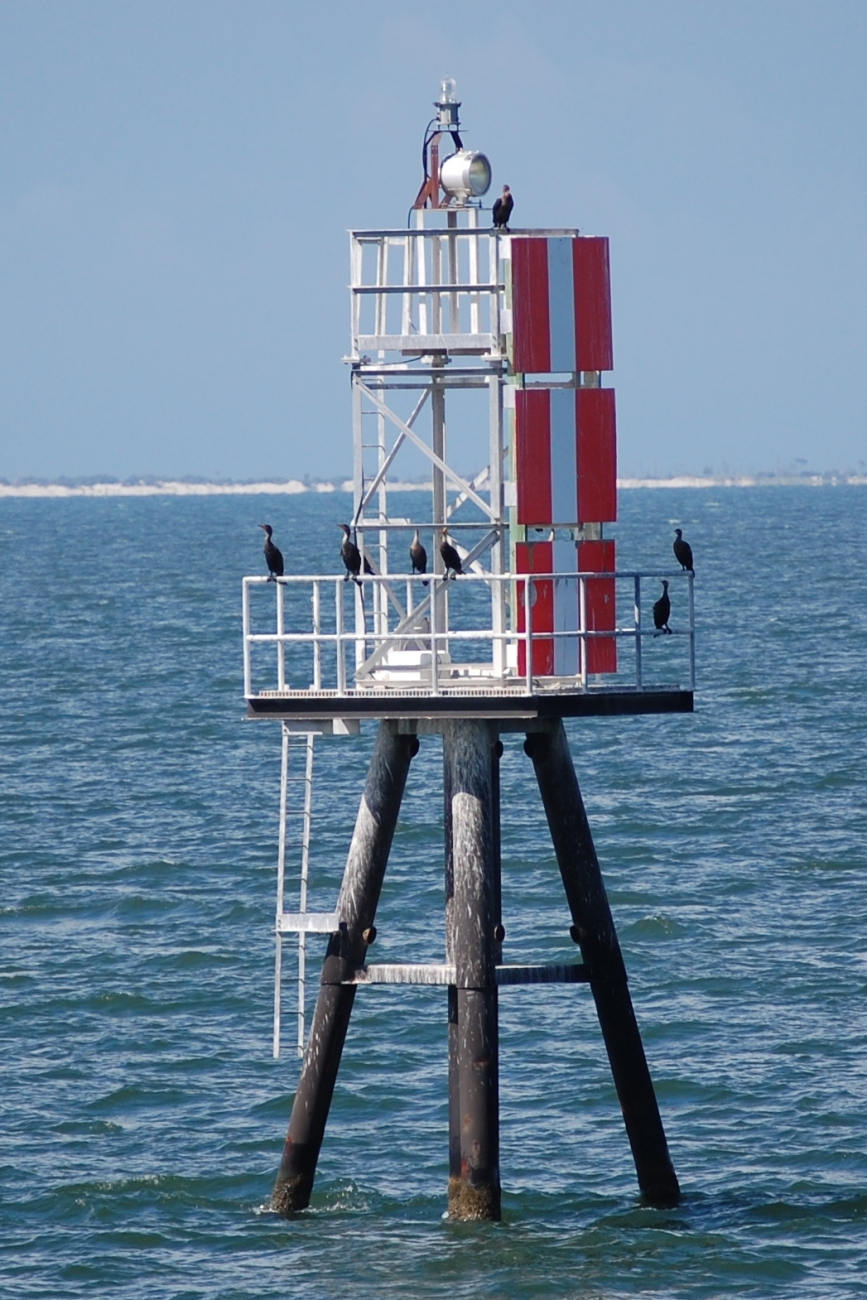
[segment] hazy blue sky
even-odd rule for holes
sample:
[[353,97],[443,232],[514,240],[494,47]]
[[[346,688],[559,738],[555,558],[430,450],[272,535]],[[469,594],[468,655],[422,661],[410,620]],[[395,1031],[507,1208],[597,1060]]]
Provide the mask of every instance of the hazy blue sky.
[[621,472],[775,469],[802,461],[815,468],[850,468],[867,461],[867,384],[864,376],[867,288],[867,2],[863,0],[502,0],[449,5],[268,0],[4,0],[0,6],[0,477],[83,475],[329,476],[350,469],[347,277],[349,227],[401,225],[420,181],[420,143],[442,75],[458,79],[465,143],[489,153],[496,185],[512,185],[519,225],[570,225],[611,238]]

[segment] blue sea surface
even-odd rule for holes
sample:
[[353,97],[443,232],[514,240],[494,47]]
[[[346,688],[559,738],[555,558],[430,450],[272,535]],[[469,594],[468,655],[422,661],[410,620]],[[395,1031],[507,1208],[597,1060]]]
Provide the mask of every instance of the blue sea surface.
[[[623,491],[617,533],[619,567],[670,568],[673,526],[682,526],[695,551],[699,675],[695,715],[575,721],[568,728],[683,1200],[674,1211],[643,1206],[588,988],[515,987],[501,992],[502,1225],[447,1222],[446,990],[409,988],[359,990],[310,1210],[287,1222],[266,1212],[298,1076],[288,952],[283,1057],[272,1061],[273,934],[280,758],[279,725],[246,720],[242,694],[240,577],[264,570],[258,522],[271,522],[290,571],[336,571],[346,496],[5,500],[0,505],[0,815],[0,1295],[248,1300],[319,1297],[559,1300],[631,1297],[851,1297],[867,1293],[867,490],[853,487]],[[522,737],[506,736],[503,764],[503,887],[507,961],[574,960],[565,900]],[[377,960],[442,958],[441,744],[426,737],[414,762],[378,916]],[[358,736],[317,743],[311,907],[330,910],[335,900],[376,724]],[[652,669],[684,643],[665,637],[645,642]],[[311,998],[324,940],[309,941]],[[683,624],[683,585],[676,583],[672,625]],[[420,495],[406,509],[430,510]]]

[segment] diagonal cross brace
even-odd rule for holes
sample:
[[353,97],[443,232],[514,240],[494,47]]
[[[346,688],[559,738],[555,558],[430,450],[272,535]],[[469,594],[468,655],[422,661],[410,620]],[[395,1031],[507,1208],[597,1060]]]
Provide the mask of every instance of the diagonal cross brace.
[[[398,625],[391,634],[389,641],[382,643],[356,670],[357,676],[367,673],[377,666],[396,640],[419,635],[418,627],[412,627],[416,620],[430,608],[433,590]],[[463,558],[467,565],[472,565],[497,536],[497,531],[493,528],[481,538],[476,544]],[[437,575],[431,575],[431,581],[436,583]]]
[[[474,478],[470,486],[474,489],[481,487],[490,476],[490,466],[485,466]],[[451,518],[453,515],[467,499],[467,493],[461,492],[446,512],[447,518]]]
[[[386,475],[406,437],[406,433],[402,429],[397,439],[380,467],[367,491],[363,495],[355,514],[354,522],[356,526],[363,511],[370,502]],[[421,411],[431,392],[428,388],[422,395],[416,405],[407,423],[407,428],[411,428]]]
[[362,391],[379,412],[395,424],[441,472],[484,512],[487,517],[493,521],[497,521],[497,513],[474,489],[471,485],[451,468],[402,420],[363,383],[357,380]]

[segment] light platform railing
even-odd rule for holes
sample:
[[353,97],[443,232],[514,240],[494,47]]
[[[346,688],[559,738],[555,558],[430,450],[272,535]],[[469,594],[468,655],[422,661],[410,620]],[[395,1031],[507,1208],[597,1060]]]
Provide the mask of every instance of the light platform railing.
[[500,352],[501,311],[504,288],[500,275],[499,236],[486,229],[463,227],[396,231],[351,232],[351,268],[352,336],[355,358],[380,350],[419,354],[442,351],[481,355]]
[[[467,695],[682,691],[695,689],[695,631],[693,581],[691,573],[618,571],[614,573],[468,574],[449,581],[439,575],[368,575],[358,583],[333,575],[291,575],[276,580],[252,575],[243,579],[244,697],[282,696],[286,698]],[[602,629],[590,628],[593,591],[590,584],[615,584],[615,618]],[[575,627],[552,628],[539,599],[541,584],[559,585],[559,608],[575,609]],[[654,580],[653,600],[663,577],[670,583],[671,631],[656,629],[646,582]],[[542,646],[566,645],[575,672],[538,672]],[[594,640],[618,645],[617,670],[599,674],[589,671]],[[504,603],[510,613],[510,626],[497,626]],[[506,602],[497,598],[505,584]]]

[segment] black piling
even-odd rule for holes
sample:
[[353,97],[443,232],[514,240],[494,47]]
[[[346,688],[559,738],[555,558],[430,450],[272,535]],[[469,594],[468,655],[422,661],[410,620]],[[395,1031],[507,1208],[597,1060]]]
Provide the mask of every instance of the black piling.
[[[446,962],[456,970],[448,994],[449,1108],[448,1217],[458,1220],[499,1220],[501,1213],[499,1162],[499,1080],[497,966],[502,960],[499,806],[499,761],[502,751],[495,724],[469,718],[443,722],[446,885]],[[674,1205],[680,1196],[628,988],[626,972],[563,725],[559,721],[549,730],[528,734],[525,747],[533,762],[572,918],[572,935],[582,950],[643,1196],[654,1205]],[[308,1206],[357,986],[349,981],[364,963],[411,759],[418,750],[418,740],[382,721],[362,797],[337,906],[343,929],[330,937],[318,998],[271,1207],[285,1217]]]
[[643,1196],[652,1205],[669,1206],[677,1203],[681,1194],[671,1159],[628,987],[627,976],[563,724],[559,721],[551,732],[529,734],[524,747],[533,763],[573,921],[572,933],[590,973],[591,988]]
[[[460,1082],[458,1064],[458,994],[456,985],[449,985],[447,1008],[448,1036],[448,1140],[449,1186],[460,1181],[461,1167],[461,1121]],[[447,965],[455,965],[454,900],[454,865],[452,819],[451,765],[446,759],[444,747],[443,762],[445,897],[445,956]]]
[[271,1200],[272,1209],[285,1217],[308,1206],[356,991],[355,985],[343,984],[364,962],[367,946],[365,935],[373,924],[411,760],[419,748],[417,737],[395,733],[386,721],[381,723],[356,821],[336,910],[344,927],[330,938],[322,973],[320,988],[277,1180]]
[[493,738],[485,721],[461,720],[444,724],[443,733],[447,882],[446,931],[447,958],[456,968],[456,984],[449,992],[449,1218],[463,1220],[500,1220],[498,1009],[496,966],[499,938],[499,888],[494,807]]

